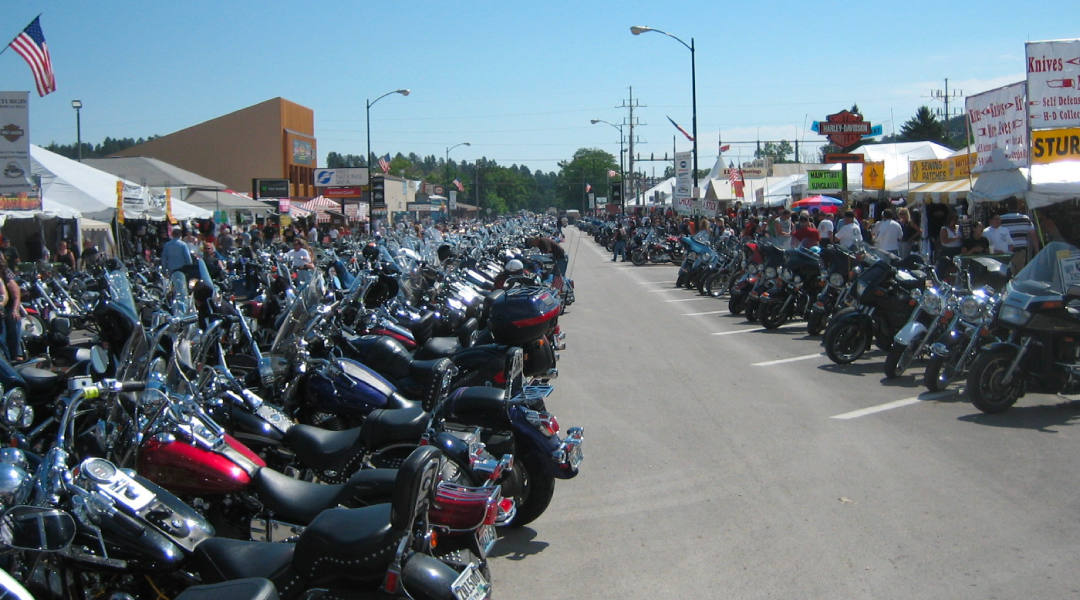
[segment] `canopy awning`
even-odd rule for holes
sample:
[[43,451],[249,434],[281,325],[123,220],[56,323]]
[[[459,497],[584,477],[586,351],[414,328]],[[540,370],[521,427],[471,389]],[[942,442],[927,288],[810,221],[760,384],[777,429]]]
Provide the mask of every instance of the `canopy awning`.
[[909,199],[916,201],[946,203],[955,203],[956,200],[964,198],[970,193],[973,183],[977,180],[977,176],[973,176],[972,179],[964,179],[949,181],[926,183],[909,191]]

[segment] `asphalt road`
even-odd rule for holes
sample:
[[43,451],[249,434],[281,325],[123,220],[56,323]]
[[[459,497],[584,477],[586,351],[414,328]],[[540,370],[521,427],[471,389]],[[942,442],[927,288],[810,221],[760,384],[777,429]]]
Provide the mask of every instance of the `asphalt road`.
[[1028,396],[1003,415],[984,415],[969,405],[960,387],[929,395],[921,385],[921,364],[893,383],[882,376],[883,353],[876,352],[847,367],[834,366],[823,354],[819,338],[807,337],[803,323],[769,332],[726,312],[727,303],[673,287],[677,268],[671,265],[636,267],[611,261],[608,253],[572,227],[567,243],[578,300],[560,320],[569,337],[559,365],[562,376],[547,404],[563,427],[585,427],[585,460],[578,478],[558,482],[551,507],[539,520],[519,531],[502,531],[492,568],[495,597],[519,599],[772,598],[793,599],[1039,599],[1080,597],[1080,469],[1072,460],[1080,455],[1080,438],[1072,427],[1080,418],[1080,404],[1053,396]]

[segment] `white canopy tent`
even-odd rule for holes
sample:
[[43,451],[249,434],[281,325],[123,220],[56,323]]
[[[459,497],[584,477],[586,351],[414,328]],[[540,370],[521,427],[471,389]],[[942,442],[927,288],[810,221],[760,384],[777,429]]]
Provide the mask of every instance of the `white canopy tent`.
[[[40,177],[44,209],[61,210],[59,206],[74,211],[85,217],[102,221],[111,221],[115,218],[117,199],[117,177],[113,175],[51,152],[32,144],[31,149],[32,174]],[[177,220],[204,219],[212,218],[212,212],[173,198],[172,203],[172,214]],[[125,209],[125,218],[156,218],[151,213],[134,213]],[[126,186],[137,188],[142,187],[125,181]],[[155,220],[164,219],[162,215]]]

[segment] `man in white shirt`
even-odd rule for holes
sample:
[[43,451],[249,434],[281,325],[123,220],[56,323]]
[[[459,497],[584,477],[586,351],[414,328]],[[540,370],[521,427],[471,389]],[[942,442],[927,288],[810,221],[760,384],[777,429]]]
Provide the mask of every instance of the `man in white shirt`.
[[834,229],[834,224],[829,214],[825,213],[819,213],[819,218],[816,227],[819,233],[821,242],[823,246],[832,241]]
[[895,254],[899,254],[900,242],[903,237],[903,229],[901,225],[894,220],[894,214],[891,209],[887,209],[882,212],[882,221],[878,223],[875,229],[875,246],[880,249]]
[[1002,220],[1001,215],[995,215],[990,218],[989,225],[983,232],[984,236],[990,244],[990,254],[1003,254],[1012,252],[1012,237],[1009,231],[1002,226]]
[[863,240],[861,229],[855,218],[855,213],[850,210],[845,212],[843,220],[833,237],[833,241],[846,248],[850,247]]

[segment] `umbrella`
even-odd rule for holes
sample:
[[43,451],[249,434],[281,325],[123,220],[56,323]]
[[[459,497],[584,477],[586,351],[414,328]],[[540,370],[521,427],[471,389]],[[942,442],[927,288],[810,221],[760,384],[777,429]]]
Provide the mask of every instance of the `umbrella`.
[[843,204],[842,200],[833,197],[818,195],[804,198],[795,202],[790,206],[794,209],[811,209],[816,208],[823,212],[835,212],[839,206]]

